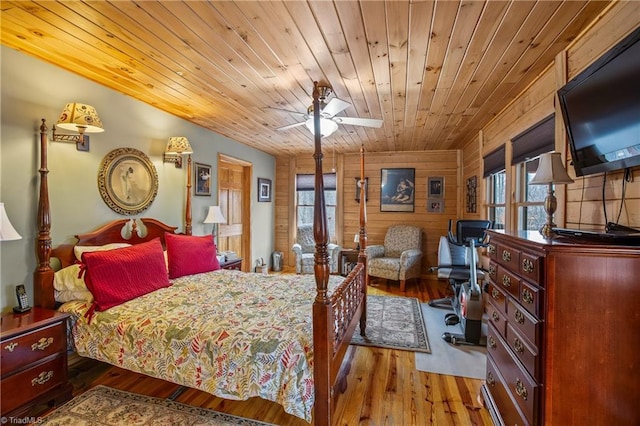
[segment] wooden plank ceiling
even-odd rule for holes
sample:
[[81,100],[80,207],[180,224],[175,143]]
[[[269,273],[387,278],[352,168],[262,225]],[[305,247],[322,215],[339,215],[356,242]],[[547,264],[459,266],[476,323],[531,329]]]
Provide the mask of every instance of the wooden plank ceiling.
[[[468,141],[538,75],[611,2],[563,1],[411,1],[404,1],[64,1],[1,1],[1,43],[56,65],[242,143],[274,155],[295,155],[313,152],[311,134],[303,125],[284,131],[275,129],[303,120],[303,116],[286,111],[305,113],[311,102],[313,80],[332,86],[335,97],[352,104],[337,116],[383,119],[382,128],[340,125],[337,132],[323,140],[338,152],[354,152],[363,144],[368,151],[405,151],[455,148]],[[109,106],[94,104],[98,111]]]

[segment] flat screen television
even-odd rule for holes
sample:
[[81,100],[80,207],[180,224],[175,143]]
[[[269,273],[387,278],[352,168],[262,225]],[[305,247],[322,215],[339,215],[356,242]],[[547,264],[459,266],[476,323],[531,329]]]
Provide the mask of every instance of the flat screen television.
[[569,140],[573,165],[577,176],[581,176],[632,167],[640,164],[640,27],[574,78],[558,91],[560,105]]

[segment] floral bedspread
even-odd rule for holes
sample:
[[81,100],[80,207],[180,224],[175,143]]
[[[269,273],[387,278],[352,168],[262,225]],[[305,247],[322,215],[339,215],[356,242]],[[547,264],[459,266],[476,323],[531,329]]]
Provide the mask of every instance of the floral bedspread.
[[[77,301],[65,303],[59,310],[73,313],[72,337],[78,354],[109,363],[130,370],[202,390],[223,398],[244,400],[256,396],[279,403],[287,412],[310,422],[314,399],[312,305],[317,291],[313,275],[266,275],[236,271],[221,270],[174,279],[170,287],[158,290],[102,312],[94,312],[90,325],[84,316],[91,303]],[[342,281],[343,277],[330,276],[329,292]]]

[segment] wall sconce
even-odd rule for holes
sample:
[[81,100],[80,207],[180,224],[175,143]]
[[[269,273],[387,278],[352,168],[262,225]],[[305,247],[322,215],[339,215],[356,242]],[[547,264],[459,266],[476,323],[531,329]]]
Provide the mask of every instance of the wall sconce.
[[[356,191],[355,201],[359,203],[360,201],[362,191],[361,190],[360,181],[360,177],[357,177],[353,179],[355,179]],[[365,177],[364,182],[364,188],[365,202],[368,201],[368,177]]]
[[182,154],[192,154],[193,150],[187,138],[185,137],[170,137],[163,156],[163,162],[168,163],[174,163],[176,168],[182,168]]
[[354,239],[354,243],[356,243],[356,250],[360,251],[360,237],[359,233],[356,233]]
[[220,206],[209,206],[206,218],[204,219],[203,223],[208,224],[213,224],[212,234],[217,248],[218,243],[217,239],[218,235],[218,223],[226,223],[226,220],[221,210]]
[[553,222],[553,215],[557,207],[557,201],[554,193],[553,184],[567,184],[575,182],[569,176],[563,164],[560,152],[543,153],[539,158],[539,163],[538,168],[533,178],[529,183],[533,185],[548,185],[547,195],[545,199],[544,207],[547,215],[547,220],[539,232],[547,239],[553,238],[553,229],[556,225]]
[[11,223],[7,215],[5,210],[4,203],[0,203],[0,241],[5,241],[18,240],[22,238],[15,229]]
[[[77,103],[67,103],[62,112],[57,122],[53,127],[53,141],[57,141],[72,142],[76,143],[77,150],[82,151],[89,151],[89,137],[84,133],[98,133],[104,131],[103,125],[94,107],[85,104]],[[72,131],[76,130],[79,134],[62,134],[56,133],[56,126],[63,129]]]

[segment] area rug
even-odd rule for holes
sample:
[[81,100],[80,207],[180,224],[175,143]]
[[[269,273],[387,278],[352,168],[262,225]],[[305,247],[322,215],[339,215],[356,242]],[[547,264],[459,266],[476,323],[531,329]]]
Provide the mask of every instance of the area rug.
[[[483,379],[486,374],[486,346],[454,345],[445,341],[441,338],[443,332],[462,333],[461,325],[447,326],[444,322],[444,318],[447,313],[452,313],[452,310],[434,308],[425,303],[421,307],[427,326],[427,331],[430,337],[431,354],[416,353],[415,357],[416,369],[420,371],[478,379]],[[486,319],[482,326],[482,336],[486,336]]]
[[418,299],[405,297],[367,295],[367,315],[366,336],[360,336],[360,327],[358,326],[351,340],[351,344],[365,346],[370,346],[429,353],[430,349],[427,330]]
[[103,425],[107,426],[134,425],[142,426],[159,425],[205,425],[216,426],[239,425],[270,425],[270,424],[191,406],[164,399],[150,397],[118,390],[102,385],[98,385],[74,398],[43,418],[38,424],[51,426],[74,425]]

